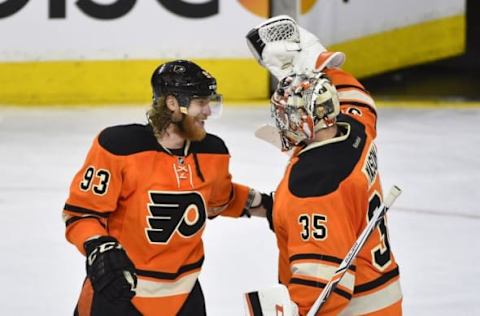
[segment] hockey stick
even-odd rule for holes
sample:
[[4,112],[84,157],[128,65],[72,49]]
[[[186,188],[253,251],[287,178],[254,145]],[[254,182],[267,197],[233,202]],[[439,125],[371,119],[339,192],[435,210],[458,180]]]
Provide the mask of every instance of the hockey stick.
[[350,265],[364,245],[366,241],[396,199],[401,193],[401,189],[394,185],[390,190],[385,202],[380,205],[374,212],[373,216],[346,256],[341,263],[339,267],[335,272],[333,276],[322,291],[320,295],[316,300],[307,314],[307,316],[315,316],[324,304],[332,292],[343,277]]
[[268,124],[265,124],[261,126],[255,131],[255,136],[259,139],[260,139],[268,143],[281,150],[282,148],[281,138],[277,128],[273,126]]

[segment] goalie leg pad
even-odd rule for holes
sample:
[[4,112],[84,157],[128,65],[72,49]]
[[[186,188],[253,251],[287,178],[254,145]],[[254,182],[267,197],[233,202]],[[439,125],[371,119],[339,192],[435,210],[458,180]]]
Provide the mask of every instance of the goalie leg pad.
[[279,285],[264,289],[246,293],[244,294],[245,311],[247,316],[298,316],[298,308],[295,303],[291,302],[288,290],[284,285],[279,284]]

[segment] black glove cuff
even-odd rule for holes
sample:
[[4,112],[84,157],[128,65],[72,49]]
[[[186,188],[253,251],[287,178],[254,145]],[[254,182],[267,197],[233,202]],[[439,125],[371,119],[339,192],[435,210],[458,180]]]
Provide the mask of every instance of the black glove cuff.
[[273,222],[273,193],[268,194],[264,193],[261,193],[262,200],[261,202],[262,206],[266,209],[266,216],[271,230],[274,231]]
[[109,236],[100,236],[100,237],[88,240],[84,242],[83,246],[86,252],[87,256],[96,248],[102,244],[106,243],[107,242],[114,242],[118,243],[117,239],[113,237]]

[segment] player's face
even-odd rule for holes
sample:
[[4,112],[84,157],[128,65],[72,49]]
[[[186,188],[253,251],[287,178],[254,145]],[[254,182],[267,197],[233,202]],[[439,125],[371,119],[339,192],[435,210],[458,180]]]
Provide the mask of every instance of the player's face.
[[188,115],[189,115],[198,119],[202,125],[203,127],[203,121],[209,117],[212,114],[210,106],[210,97],[195,97],[197,98],[192,98],[188,107]]
[[184,118],[179,127],[184,137],[190,140],[195,141],[200,141],[205,137],[206,133],[204,126],[204,122],[211,114],[211,110],[209,105],[210,101],[209,97],[205,98],[194,98],[191,100],[187,110],[187,114]]

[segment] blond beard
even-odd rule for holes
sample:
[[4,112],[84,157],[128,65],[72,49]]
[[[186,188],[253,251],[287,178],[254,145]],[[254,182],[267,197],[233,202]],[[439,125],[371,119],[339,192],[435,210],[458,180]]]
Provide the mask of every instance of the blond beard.
[[201,121],[202,117],[198,116],[194,117],[189,115],[183,115],[183,119],[179,122],[174,122],[176,128],[176,133],[182,137],[191,141],[200,141],[204,139],[206,135],[205,128],[197,126],[196,122]]

